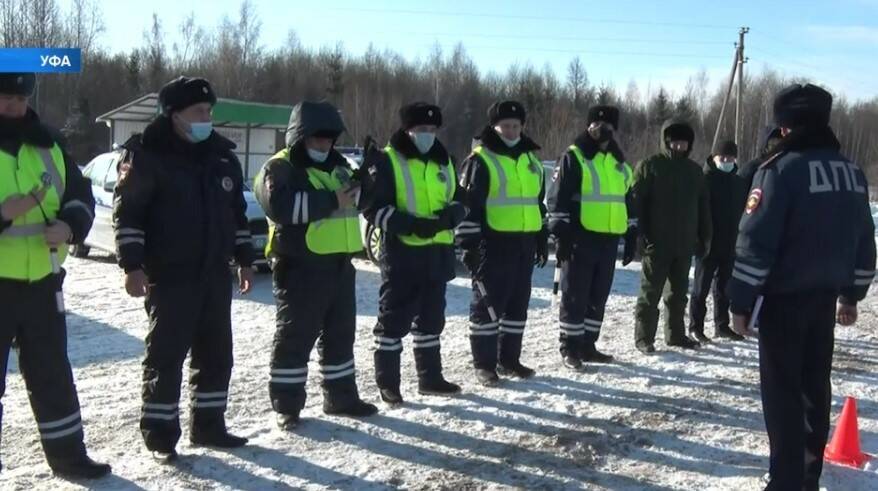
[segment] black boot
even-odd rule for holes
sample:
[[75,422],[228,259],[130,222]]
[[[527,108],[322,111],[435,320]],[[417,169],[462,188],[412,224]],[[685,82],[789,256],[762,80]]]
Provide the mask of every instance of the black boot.
[[515,362],[508,365],[504,364],[498,365],[497,370],[498,374],[508,377],[515,377],[523,379],[527,379],[532,377],[535,375],[535,371],[519,362]]
[[53,459],[49,461],[49,465],[55,475],[63,478],[74,479],[94,479],[102,477],[111,473],[111,465],[95,462],[84,453],[76,457],[69,459]]
[[403,404],[404,401],[398,388],[380,388],[379,392],[382,400],[386,403],[393,406],[399,405]]
[[481,384],[485,386],[496,386],[500,380],[496,371],[492,370],[484,369],[480,369],[475,369],[475,374],[477,381]]
[[190,441],[193,445],[220,448],[238,448],[248,444],[248,439],[230,434],[224,426],[223,427],[205,428],[206,429],[193,428],[190,434]]
[[742,341],[746,339],[728,328],[718,328],[715,333],[715,338],[722,338],[731,340],[736,341]]
[[283,413],[278,413],[276,417],[276,421],[278,426],[281,430],[290,432],[296,429],[300,422],[300,416],[298,411],[294,413],[285,414]]
[[699,331],[690,331],[690,336],[700,343],[705,344],[707,344],[711,342],[710,338],[706,336],[703,332]]
[[644,342],[642,343],[637,343],[636,348],[642,353],[646,355],[651,355],[655,354],[656,350],[653,344]]
[[155,450],[150,451],[150,454],[154,460],[155,460],[159,463],[165,464],[170,463],[174,461],[178,458],[178,454],[175,449],[170,449],[169,451]]
[[585,362],[597,363],[602,364],[612,363],[614,360],[613,356],[601,352],[596,348],[594,344],[586,344],[581,355],[581,359]]
[[377,406],[373,405],[358,398],[343,406],[340,406],[325,401],[323,407],[324,413],[331,415],[344,416],[356,418],[371,416],[377,414],[378,410]]
[[461,391],[461,387],[458,385],[447,381],[440,375],[439,377],[433,380],[419,380],[418,387],[418,392],[423,395],[437,395],[444,396],[456,394]]
[[700,345],[698,342],[686,336],[682,336],[681,338],[672,340],[666,343],[669,346],[692,350],[697,349]]
[[575,370],[581,370],[583,367],[581,359],[577,356],[573,354],[568,354],[563,357],[563,362],[564,366],[570,369]]

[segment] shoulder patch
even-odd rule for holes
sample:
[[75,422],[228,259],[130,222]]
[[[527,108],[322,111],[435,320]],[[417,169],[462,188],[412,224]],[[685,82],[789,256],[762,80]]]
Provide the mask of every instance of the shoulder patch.
[[553,171],[552,178],[552,182],[557,182],[560,177],[560,174],[561,166],[556,163],[556,164]]
[[763,194],[761,188],[756,188],[751,191],[746,202],[745,212],[749,215],[753,213],[757,209],[761,202],[762,194]]

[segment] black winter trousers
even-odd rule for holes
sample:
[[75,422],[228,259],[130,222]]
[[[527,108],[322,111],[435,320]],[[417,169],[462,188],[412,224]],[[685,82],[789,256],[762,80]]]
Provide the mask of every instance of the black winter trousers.
[[570,261],[562,261],[560,316],[560,350],[563,356],[580,356],[586,348],[593,348],[600,334],[603,322],[606,303],[609,297],[614,277],[619,237],[607,237],[585,236],[574,243]]
[[[495,370],[498,362],[503,366],[514,367],[519,363],[531,292],[531,282],[534,265],[535,249],[534,241],[520,241],[504,244],[502,238],[492,238],[484,241],[481,248],[482,260],[473,280],[473,299],[470,306],[470,340],[474,364],[477,369]],[[489,308],[493,310],[495,318],[492,318]],[[487,295],[481,294],[482,286]]]
[[356,327],[355,269],[348,258],[344,258],[334,269],[315,269],[304,263],[280,261],[274,267],[274,292],[277,308],[276,320],[277,324],[271,361],[269,391],[273,409],[280,414],[297,414],[304,406],[306,398],[305,386],[308,374],[308,364],[313,347],[317,342],[325,409],[346,407],[359,399],[356,382],[353,349]]
[[425,383],[430,383],[442,377],[440,338],[445,326],[446,282],[429,280],[422,277],[405,275],[396,275],[390,276],[382,271],[382,284],[379,291],[379,308],[378,319],[373,331],[375,338],[374,358],[376,382],[379,388],[398,389],[400,384],[400,361],[402,349],[402,338],[411,332],[416,369],[419,380]]
[[714,327],[717,334],[730,332],[729,300],[726,294],[726,287],[731,275],[735,257],[721,258],[705,257],[697,260],[695,267],[695,278],[689,306],[690,323],[688,328],[693,332],[704,333],[704,323],[706,315],[706,300],[712,288],[714,308]]
[[140,426],[146,445],[150,450],[167,451],[174,448],[181,434],[179,419],[179,403],[183,364],[187,355],[191,352],[189,379],[190,395],[190,427],[206,428],[223,425],[228,396],[228,388],[233,364],[231,318],[231,302],[232,292],[231,273],[226,265],[217,265],[201,278],[188,280],[160,281],[149,286],[145,305],[151,324],[146,340],[146,354],[143,364],[142,409]]
[[816,490],[823,466],[823,455],[830,428],[829,420],[831,399],[830,377],[834,344],[835,311],[837,295],[833,292],[823,291],[770,296],[765,297],[759,321],[759,341],[761,388],[764,416],[770,444],[770,481],[767,490]]
[[[65,317],[57,312],[55,296],[57,279],[51,275],[45,279],[31,283],[12,280],[0,279],[0,368],[0,399],[5,392],[5,382],[8,359],[13,338],[17,339],[19,364],[39,431],[42,445],[48,461],[71,458],[85,453],[79,403],[67,353],[67,335]],[[0,404],[0,424],[2,424],[2,404]]]

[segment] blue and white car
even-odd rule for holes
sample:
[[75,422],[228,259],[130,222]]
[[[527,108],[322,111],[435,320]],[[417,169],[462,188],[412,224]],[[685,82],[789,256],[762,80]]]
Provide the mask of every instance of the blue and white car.
[[[118,170],[118,161],[121,155],[121,151],[116,150],[96,156],[83,170],[83,175],[91,181],[93,194],[96,203],[94,224],[83,244],[73,246],[71,252],[75,257],[84,258],[88,256],[92,248],[112,254],[116,254],[115,239],[112,222],[113,200],[113,191],[117,180]],[[245,182],[244,196],[247,203],[247,216],[251,233],[256,261],[253,264],[260,270],[267,270],[267,263],[264,256],[264,250],[267,242],[268,226],[265,214]]]

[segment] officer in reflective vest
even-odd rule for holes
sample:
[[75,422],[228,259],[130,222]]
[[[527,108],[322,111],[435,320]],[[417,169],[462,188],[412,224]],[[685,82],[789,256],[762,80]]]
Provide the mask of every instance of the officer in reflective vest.
[[636,221],[630,217],[626,200],[633,181],[633,173],[613,136],[619,122],[619,110],[612,106],[593,106],[588,113],[588,127],[559,159],[554,170],[548,196],[549,228],[557,240],[556,259],[561,265],[560,349],[565,367],[580,370],[583,362],[607,363],[612,361],[612,356],[600,352],[595,345],[603,325],[605,306],[612,286],[620,236],[626,238],[625,265],[632,260],[636,235]]
[[6,368],[12,340],[17,339],[20,369],[26,384],[47,461],[55,474],[72,478],[98,478],[110,472],[110,466],[94,462],[88,457],[83,441],[83,430],[78,398],[67,354],[66,321],[60,291],[64,273],[59,267],[65,258],[68,244],[82,243],[92,226],[95,205],[89,181],[83,177],[75,163],[62,151],[55,133],[41,123],[36,113],[28,107],[28,99],[33,93],[37,79],[33,73],[0,73],[0,316],[0,398],[5,391]]
[[376,381],[382,398],[387,404],[396,405],[403,402],[400,390],[400,358],[403,338],[411,331],[418,378],[418,391],[422,394],[447,395],[459,392],[460,387],[443,378],[440,351],[440,336],[445,326],[445,301],[446,283],[455,277],[455,258],[453,246],[453,229],[463,218],[465,211],[459,199],[454,166],[444,146],[435,136],[443,121],[439,107],[420,102],[404,106],[400,111],[401,127],[392,137],[384,150],[369,167],[374,173],[374,193],[365,217],[381,232],[381,280],[378,320],[374,329]]
[[481,384],[492,385],[499,381],[498,375],[526,378],[534,376],[534,370],[522,364],[520,360],[531,290],[531,281],[534,264],[544,268],[548,257],[548,232],[545,226],[545,178],[542,164],[534,152],[541,148],[522,131],[526,119],[525,108],[517,101],[503,101],[492,104],[488,111],[489,122],[480,135],[480,143],[462,165],[462,185],[469,214],[456,230],[457,243],[464,249],[464,261],[473,276],[473,298],[470,311],[470,340],[476,377]]
[[353,348],[356,328],[355,269],[351,261],[353,255],[363,250],[357,207],[361,190],[346,159],[333,146],[345,128],[337,109],[326,101],[318,103],[305,101],[293,107],[286,134],[286,147],[267,161],[255,179],[255,195],[271,223],[266,255],[272,263],[274,290],[277,307],[277,327],[271,359],[269,387],[270,398],[280,428],[289,432],[297,427],[306,398],[305,386],[308,376],[308,362],[315,343],[319,337],[319,364],[323,382],[324,413],[354,417],[370,416],[377,412],[377,407],[361,400],[357,389]]

